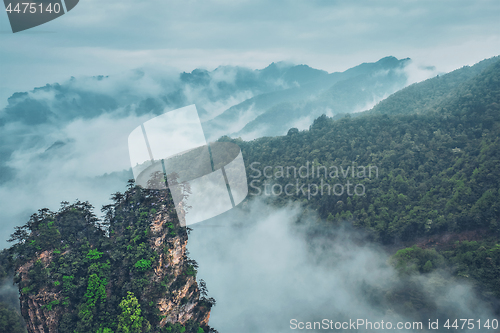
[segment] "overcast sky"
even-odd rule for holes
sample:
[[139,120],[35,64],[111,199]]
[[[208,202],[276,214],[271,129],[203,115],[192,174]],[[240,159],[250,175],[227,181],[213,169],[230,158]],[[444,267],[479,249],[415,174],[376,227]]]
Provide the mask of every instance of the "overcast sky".
[[500,54],[500,0],[453,1],[391,0],[382,1],[286,0],[220,0],[216,1],[172,0],[81,0],[78,6],[62,17],[35,28],[15,34],[11,32],[6,12],[0,14],[0,107],[5,105],[7,97],[16,91],[24,91],[53,82],[62,82],[71,76],[90,75],[108,75],[139,67],[171,67],[187,72],[198,67],[212,69],[220,65],[243,65],[255,68],[262,68],[274,61],[282,60],[305,64],[331,72],[343,70],[363,62],[370,62],[389,55],[401,58],[409,57],[421,64],[436,66],[438,70],[447,71]]

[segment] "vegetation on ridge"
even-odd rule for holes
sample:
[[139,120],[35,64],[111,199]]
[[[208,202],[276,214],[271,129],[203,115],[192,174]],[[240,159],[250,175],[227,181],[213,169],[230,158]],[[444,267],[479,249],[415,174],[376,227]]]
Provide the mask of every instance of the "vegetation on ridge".
[[[21,302],[25,302],[28,297],[42,294],[53,300],[43,305],[42,310],[60,314],[58,325],[59,332],[84,333],[166,332],[175,333],[192,332],[196,333],[209,332],[210,328],[196,319],[188,320],[184,325],[169,323],[163,326],[158,324],[163,318],[157,305],[160,299],[173,297],[196,273],[197,263],[185,256],[182,260],[181,272],[177,273],[167,266],[161,268],[167,272],[161,280],[155,279],[155,269],[163,252],[167,258],[175,245],[168,240],[176,237],[187,238],[186,229],[180,226],[169,192],[151,191],[136,187],[131,181],[128,192],[113,194],[114,204],[103,207],[106,218],[104,222],[98,221],[93,212],[93,208],[88,202],[64,203],[58,213],[42,209],[23,226],[18,227],[11,240],[16,243],[9,250],[17,273],[15,280],[21,292]],[[206,298],[206,288],[203,283],[200,291],[195,284],[190,284],[190,299],[183,299],[180,306],[192,301],[200,319],[207,314],[216,301]],[[157,213],[165,214],[161,217],[168,220],[161,227],[161,233],[165,235],[164,241],[157,247],[152,238],[152,220],[158,218]]]

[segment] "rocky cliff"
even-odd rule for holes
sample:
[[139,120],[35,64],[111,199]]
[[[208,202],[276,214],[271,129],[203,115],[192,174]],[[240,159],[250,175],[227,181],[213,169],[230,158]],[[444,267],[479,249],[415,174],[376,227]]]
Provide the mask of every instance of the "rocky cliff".
[[188,258],[186,247],[188,236],[186,228],[181,226],[169,193],[165,191],[151,191],[130,185],[128,192],[113,194],[115,204],[104,207],[105,222],[96,219],[89,204],[80,202],[70,205],[64,202],[59,212],[40,210],[25,226],[18,228],[13,237],[18,243],[12,247],[16,266],[16,278],[21,294],[21,309],[30,333],[70,333],[167,332],[194,332],[199,333],[213,331],[208,325],[210,310],[214,303],[212,298],[208,299],[204,283],[199,286],[196,280],[196,262]]

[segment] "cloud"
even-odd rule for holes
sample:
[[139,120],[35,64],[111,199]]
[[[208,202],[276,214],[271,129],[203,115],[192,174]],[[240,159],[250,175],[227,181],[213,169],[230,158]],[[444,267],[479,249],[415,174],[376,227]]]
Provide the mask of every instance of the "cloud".
[[[127,180],[131,177],[127,143],[128,134],[137,126],[153,115],[123,115],[123,110],[86,120],[78,119],[60,127],[56,124],[45,124],[37,126],[28,126],[18,123],[7,124],[2,133],[2,138],[7,135],[17,139],[19,144],[6,164],[14,170],[15,176],[0,186],[0,209],[2,216],[0,223],[0,231],[4,236],[0,241],[0,246],[7,246],[5,241],[15,225],[23,225],[31,214],[44,207],[57,210],[61,201],[88,200],[100,211],[101,206],[110,202],[109,197],[111,193],[124,190]],[[23,138],[22,133],[27,133]]]
[[[127,180],[131,178],[129,152],[127,144],[129,135],[136,127],[159,114],[191,104],[197,104],[202,118],[208,119],[254,95],[260,89],[274,89],[278,83],[257,81],[258,73],[246,68],[220,67],[211,72],[200,70],[200,77],[195,73],[180,74],[176,72],[155,70],[151,68],[142,68],[107,77],[90,77],[84,76],[67,80],[60,84],[47,85],[13,97],[9,102],[9,108],[2,110],[5,122],[0,133],[0,153],[2,157],[1,166],[10,168],[13,176],[3,178],[0,187],[0,209],[3,213],[0,222],[0,230],[4,236],[0,241],[0,246],[7,246],[5,241],[15,225],[23,225],[31,214],[44,207],[57,210],[61,201],[88,200],[99,210],[102,205],[109,203],[109,194],[124,189]],[[44,108],[48,115],[39,122],[31,123],[37,113]]]
[[205,279],[211,296],[217,300],[217,306],[212,310],[210,325],[221,332],[289,332],[291,318],[304,322],[321,320],[327,318],[336,321],[363,319],[373,321],[411,321],[433,319],[449,316],[453,318],[494,318],[488,306],[479,300],[469,285],[440,273],[427,274],[410,280],[401,279],[396,272],[388,263],[388,255],[381,247],[367,241],[362,234],[348,228],[324,226],[312,215],[296,205],[274,208],[258,201],[253,201],[244,206],[207,221],[192,226],[188,247],[191,257],[199,263],[198,279]]
[[13,284],[12,277],[9,277],[4,279],[0,279],[0,302],[6,304],[19,312],[20,312],[19,291],[18,287]]
[[352,112],[353,113],[357,113],[365,111],[372,109],[375,105],[389,96],[391,94],[385,94],[381,96],[372,95],[372,99],[371,100],[366,102],[365,104],[357,106]]
[[[152,66],[157,68],[174,67],[183,71],[190,71],[198,67],[214,68],[220,65],[242,65],[257,68],[276,60],[286,60],[332,71],[341,71],[365,61],[373,61],[388,55],[393,55],[399,58],[411,57],[435,65],[442,71],[449,71],[500,53],[498,13],[500,9],[499,1],[489,0],[475,3],[459,0],[451,6],[447,3],[427,1],[363,1],[359,2],[319,1],[292,2],[288,1],[207,1],[166,1],[154,0],[138,5],[135,0],[107,1],[88,0],[79,4],[74,10],[58,19],[36,28],[13,35],[5,33],[0,34],[3,78],[0,95],[2,102],[14,92],[80,75],[109,75],[144,66]],[[2,27],[9,27],[4,20]],[[48,30],[55,33],[40,33]]]
[[435,66],[426,66],[422,64],[419,64],[415,61],[409,61],[407,65],[405,66],[403,70],[407,78],[407,82],[406,85],[410,85],[414,83],[420,82],[428,79],[434,77],[439,74],[444,74],[438,71]]

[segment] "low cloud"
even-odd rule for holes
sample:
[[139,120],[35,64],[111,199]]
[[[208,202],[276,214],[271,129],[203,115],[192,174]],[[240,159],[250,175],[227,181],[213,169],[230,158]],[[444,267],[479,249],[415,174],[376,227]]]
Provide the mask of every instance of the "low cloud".
[[[279,75],[260,78],[260,72],[245,68],[223,66],[211,71],[201,70],[182,74],[168,70],[159,71],[149,66],[108,77],[86,77],[72,78],[61,84],[48,85],[14,97],[10,101],[10,106],[1,112],[6,121],[0,133],[0,153],[5,158],[1,163],[11,169],[12,177],[0,185],[0,208],[3,212],[0,229],[6,236],[11,233],[13,226],[23,224],[32,213],[43,207],[57,209],[60,201],[77,199],[90,201],[99,209],[101,205],[107,203],[110,193],[123,189],[130,167],[127,143],[128,134],[140,124],[163,112],[192,104],[197,104],[201,119],[205,121],[213,119],[211,128],[204,128],[210,140],[214,140],[223,135],[236,132],[265,110],[257,110],[255,103],[240,107],[240,116],[216,117],[226,110],[260,93],[286,88]],[[410,64],[404,70],[410,81],[433,75],[433,70]],[[316,116],[310,114],[294,121],[289,127],[308,128]],[[253,139],[267,133],[265,124],[249,132],[241,134],[244,139]],[[47,116],[41,123],[26,125],[33,114],[38,114],[40,108],[46,111]],[[285,70],[290,64],[276,63],[278,70]],[[325,111],[329,116],[334,114],[327,107]],[[6,246],[5,240],[1,240],[0,245]],[[318,117],[322,111],[314,110]],[[380,99],[374,96],[374,103]]]
[[19,294],[19,290],[17,286],[13,284],[11,276],[10,278],[0,279],[0,302],[8,305],[20,312]]
[[423,81],[436,76],[443,73],[438,71],[435,66],[430,66],[422,64],[412,60],[405,66],[403,70],[407,77],[407,86],[415,83]]
[[484,320],[494,318],[489,307],[477,298],[470,285],[447,276],[443,273],[428,274],[406,280],[400,278],[395,270],[387,263],[389,256],[381,247],[366,241],[363,235],[348,228],[325,226],[321,228],[321,222],[297,205],[275,208],[258,201],[254,201],[210,220],[192,226],[188,247],[191,257],[199,263],[198,279],[205,279],[211,295],[218,301],[212,312],[210,325],[222,332],[289,332],[291,318],[303,322],[312,322],[327,319],[340,322],[361,319],[377,322],[382,320],[391,322],[422,321],[425,329],[429,319],[456,318],[472,318]]
[[131,178],[127,141],[129,133],[140,124],[153,116],[149,115],[138,116],[134,115],[124,116],[121,110],[114,113],[102,115],[92,119],[78,119],[61,127],[49,124],[29,126],[18,123],[13,123],[6,126],[2,136],[9,134],[18,139],[19,145],[5,164],[13,170],[14,176],[0,186],[0,210],[2,214],[0,230],[4,237],[0,241],[0,245],[6,246],[5,241],[15,225],[23,225],[31,214],[44,207],[57,210],[61,201],[88,200],[100,211],[101,205],[109,203],[111,193],[124,190],[127,179]]

